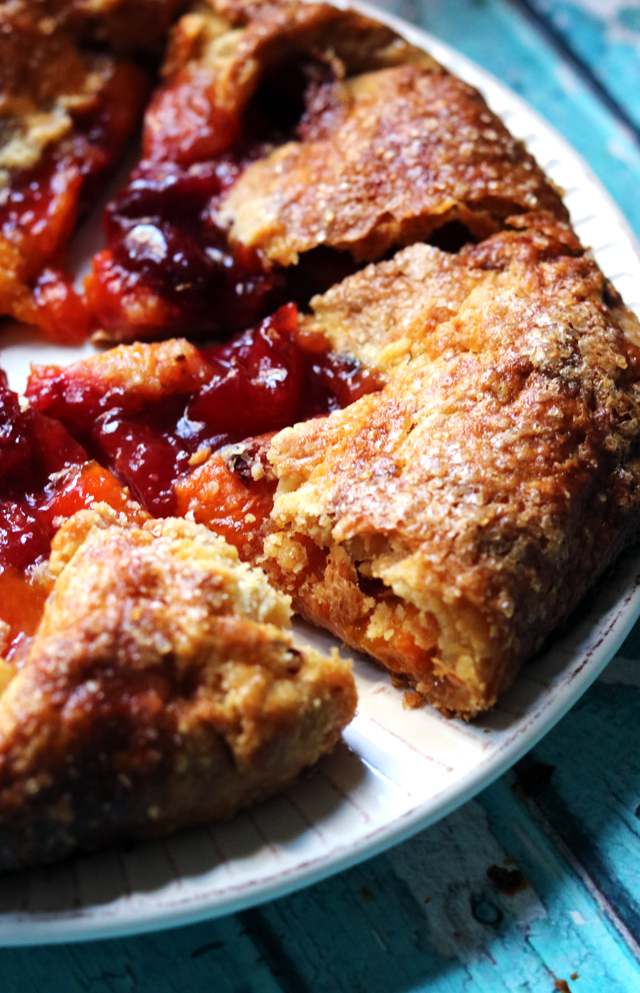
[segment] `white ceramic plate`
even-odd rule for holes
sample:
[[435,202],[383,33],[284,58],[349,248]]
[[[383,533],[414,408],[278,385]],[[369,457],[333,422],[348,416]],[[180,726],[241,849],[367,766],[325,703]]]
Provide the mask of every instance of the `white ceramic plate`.
[[[489,716],[470,725],[444,719],[433,709],[403,710],[401,692],[393,689],[386,674],[364,659],[356,659],[356,674],[360,701],[357,716],[345,734],[345,744],[287,793],[223,825],[189,831],[162,841],[80,857],[62,866],[8,875],[0,879],[0,944],[30,944],[113,936],[178,925],[227,913],[291,892],[373,855],[439,819],[482,789],[531,748],[580,697],[618,648],[640,612],[640,555],[636,553],[617,564],[590,608],[565,636],[557,637],[545,653],[526,666],[513,687]],[[525,103],[481,69],[420,30],[363,5],[364,10],[384,20],[480,90],[516,136],[523,138],[548,174],[564,189],[574,225],[585,244],[591,245],[602,268],[634,309],[640,310],[640,254],[618,209],[576,153]],[[92,349],[66,350],[18,337],[3,340],[1,360],[15,389],[23,388],[30,361],[70,361]],[[333,641],[329,636],[299,624],[299,636],[327,648]],[[79,252],[95,250],[96,219],[81,238]]]

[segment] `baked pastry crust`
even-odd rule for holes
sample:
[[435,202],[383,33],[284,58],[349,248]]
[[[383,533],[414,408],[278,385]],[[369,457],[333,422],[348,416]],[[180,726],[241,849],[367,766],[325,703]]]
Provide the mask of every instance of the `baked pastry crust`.
[[351,277],[312,303],[315,314],[301,320],[303,331],[319,333],[378,367],[386,375],[386,387],[327,417],[298,424],[274,436],[269,455],[279,481],[263,565],[274,584],[292,594],[295,609],[400,674],[444,713],[470,717],[489,706],[620,550],[637,536],[640,493],[640,328],[569,229],[547,215],[512,218],[508,229],[453,256],[419,243]]
[[218,212],[223,223],[230,225],[230,240],[261,251],[271,261],[285,266],[297,263],[300,254],[322,245],[350,252],[357,261],[379,259],[389,248],[427,239],[446,223],[458,221],[478,240],[498,230],[506,217],[520,211],[549,210],[562,220],[568,219],[562,200],[522,144],[514,139],[475,89],[440,69],[416,63],[357,76],[334,84],[331,93],[323,93],[324,101],[335,108],[304,128],[301,141],[290,142],[248,166],[222,202]]
[[236,550],[202,527],[185,520],[150,521],[138,528],[105,506],[75,514],[56,535],[50,566],[56,582],[23,667],[0,697],[0,869],[56,860],[79,848],[91,848],[116,840],[155,837],[188,825],[232,817],[239,809],[285,788],[303,768],[331,749],[355,711],[356,695],[349,664],[334,653],[330,660],[311,649],[294,648],[289,629],[289,600],[269,586],[262,572],[239,562]]
[[335,7],[325,3],[300,3],[295,0],[267,0],[257,3],[210,0],[184,16],[173,30],[162,72],[165,82],[155,94],[145,118],[144,157],[150,160],[167,160],[184,164],[202,161],[227,150],[238,138],[242,138],[242,115],[262,80],[281,65],[304,56],[324,62],[338,75],[351,75],[409,62],[426,65],[435,72],[443,71],[431,57],[407,43],[391,29],[352,10]]

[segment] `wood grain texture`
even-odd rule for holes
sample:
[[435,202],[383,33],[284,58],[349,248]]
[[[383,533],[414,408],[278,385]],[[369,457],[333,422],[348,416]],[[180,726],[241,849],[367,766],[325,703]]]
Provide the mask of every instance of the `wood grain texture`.
[[[603,678],[516,769],[439,824],[374,860],[290,897],[218,921],[135,938],[60,947],[0,950],[0,993],[254,993],[459,993],[554,993],[560,979],[572,993],[629,993],[640,988],[640,761],[637,744],[640,721],[640,629],[638,625]],[[640,149],[633,136],[614,120],[590,86],[519,9],[501,0],[393,0],[394,11],[421,24],[481,63],[536,106],[584,155],[619,202],[640,236]],[[608,45],[628,45],[631,70],[640,72],[640,57],[632,46],[611,36],[609,24],[588,10],[599,2],[536,2],[540,12],[554,20],[607,87],[618,56]],[[592,17],[597,42],[573,25],[586,16]],[[511,881],[516,892],[504,892],[504,881]],[[491,865],[515,874],[502,877]],[[633,113],[637,94],[625,106]],[[634,9],[629,0],[618,8]]]
[[586,71],[613,99],[621,112],[640,133],[640,3],[635,0],[526,0],[517,2],[526,5],[544,28],[561,43],[579,60]]

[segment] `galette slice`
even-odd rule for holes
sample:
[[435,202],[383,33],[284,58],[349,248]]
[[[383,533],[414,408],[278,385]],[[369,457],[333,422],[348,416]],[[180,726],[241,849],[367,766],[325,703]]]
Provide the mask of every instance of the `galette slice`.
[[349,662],[292,645],[289,599],[271,588],[262,572],[239,562],[236,550],[204,528],[184,520],[149,521],[140,528],[103,505],[70,518],[56,534],[49,568],[55,581],[40,624],[19,671],[0,696],[0,870],[60,859],[78,849],[89,849],[115,841],[160,836],[180,828],[234,815],[240,809],[274,794],[292,782],[301,769],[332,749],[355,710],[356,695]]
[[[108,470],[92,460],[59,420],[41,412],[0,384],[0,870],[56,859],[76,849],[114,840],[156,834],[213,817],[231,816],[236,808],[275,792],[335,743],[356,702],[348,664],[294,648],[289,629],[289,599],[270,588],[263,573],[240,564],[236,550],[192,521],[154,521]],[[201,382],[203,362],[181,342],[171,355],[152,353],[152,346],[139,346],[125,363],[118,351],[104,356],[114,391],[130,377],[130,406]],[[220,460],[240,504],[227,510],[233,538],[235,517],[242,528],[254,502],[241,506],[244,487]],[[76,380],[76,399],[97,386]]]
[[[311,302],[313,313],[297,317],[291,306],[228,345],[200,351],[183,341],[127,346],[71,367],[34,369],[28,392],[35,406],[60,418],[72,433],[88,412],[93,431],[84,443],[128,482],[136,465],[145,486],[151,478],[144,461],[159,439],[181,458],[162,460],[171,513],[187,514],[229,538],[248,560],[260,563],[276,586],[292,596],[295,609],[402,676],[442,711],[469,717],[487,708],[637,530],[640,328],[570,229],[547,213],[507,218],[505,230],[453,254],[419,242],[355,274]],[[230,437],[226,417],[239,417],[244,432]],[[273,417],[287,416],[292,427],[279,431]],[[136,459],[119,457],[135,443]],[[319,385],[324,391],[324,409],[316,404]],[[245,397],[263,397],[253,408]]]
[[640,326],[569,229],[545,215],[511,219],[510,229],[452,255],[419,243],[353,276],[312,303],[314,314],[301,319],[300,332],[325,335],[336,347],[376,365],[386,385],[340,411],[284,429],[272,439],[268,457],[279,483],[261,563],[276,586],[292,595],[295,610],[381,661],[445,713],[470,717],[490,706],[620,551],[638,535],[640,489]]

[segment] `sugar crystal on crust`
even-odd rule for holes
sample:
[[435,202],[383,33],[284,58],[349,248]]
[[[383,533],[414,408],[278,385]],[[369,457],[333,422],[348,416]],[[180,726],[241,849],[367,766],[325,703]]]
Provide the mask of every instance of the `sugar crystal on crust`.
[[[399,673],[443,711],[469,717],[489,706],[613,558],[637,533],[640,472],[640,406],[638,322],[612,293],[595,262],[586,255],[570,230],[545,214],[512,219],[507,230],[454,256],[420,244],[402,250],[393,260],[368,267],[312,302],[314,314],[301,318],[301,332],[321,331],[340,348],[362,356],[385,374],[386,386],[342,411],[283,430],[273,440],[269,455],[279,482],[263,564],[276,585],[292,594],[296,610]],[[391,344],[403,345],[388,358]]]

